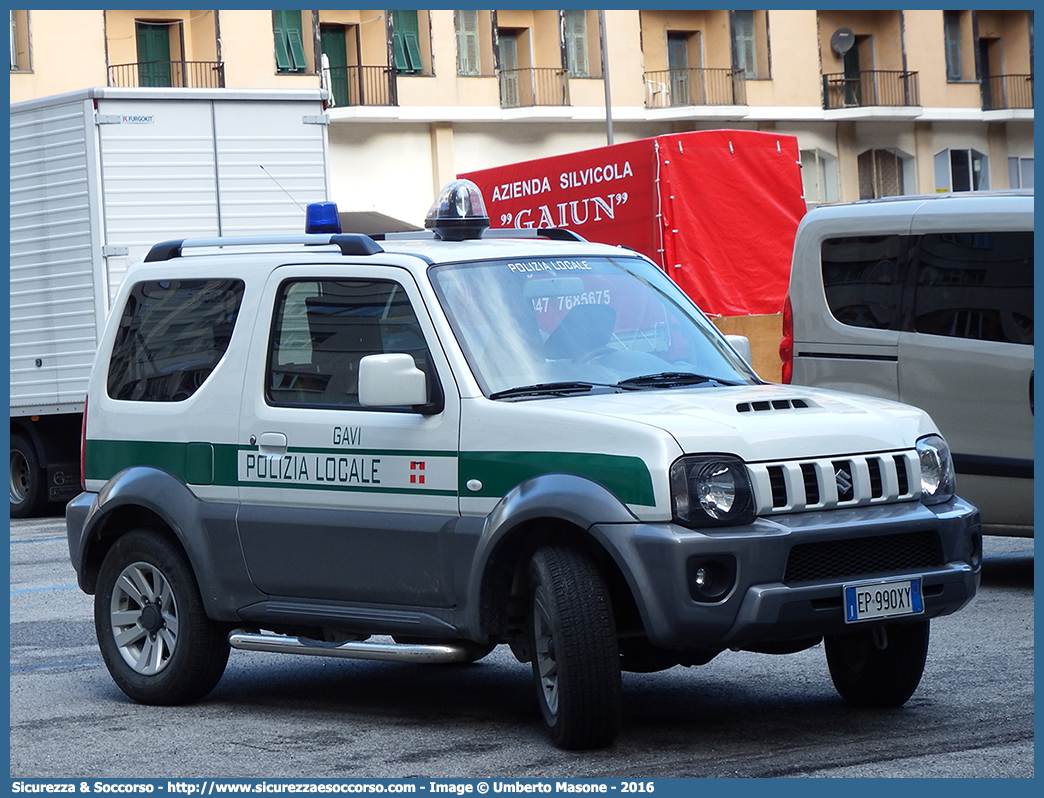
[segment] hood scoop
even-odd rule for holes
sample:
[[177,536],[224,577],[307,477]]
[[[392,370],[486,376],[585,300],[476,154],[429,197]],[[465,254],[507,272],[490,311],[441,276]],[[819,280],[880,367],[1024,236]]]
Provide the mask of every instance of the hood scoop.
[[807,409],[813,407],[812,403],[805,399],[797,398],[795,399],[786,399],[764,400],[749,402],[743,402],[736,405],[736,412],[741,413],[794,410]]

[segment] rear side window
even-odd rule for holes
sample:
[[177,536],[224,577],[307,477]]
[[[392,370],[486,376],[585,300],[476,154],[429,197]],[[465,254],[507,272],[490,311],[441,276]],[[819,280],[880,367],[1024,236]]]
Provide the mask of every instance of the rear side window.
[[936,234],[917,236],[867,236],[830,239],[822,243],[821,257],[824,288],[830,312],[837,321],[853,327],[910,332],[960,338],[1033,345],[1033,231]]
[[914,331],[943,336],[1033,345],[1033,232],[1004,232],[999,233],[968,233],[924,236],[920,238],[913,320]]
[[841,323],[857,327],[885,330],[898,330],[900,323],[904,277],[901,260],[904,247],[904,237],[897,235],[836,238],[825,241],[822,246],[822,270],[825,293],[831,313]]
[[203,384],[226,351],[237,319],[244,288],[242,280],[181,280],[141,282],[134,286],[122,311],[119,328],[109,365],[107,384],[108,395],[113,399],[135,401],[174,402],[186,400]]

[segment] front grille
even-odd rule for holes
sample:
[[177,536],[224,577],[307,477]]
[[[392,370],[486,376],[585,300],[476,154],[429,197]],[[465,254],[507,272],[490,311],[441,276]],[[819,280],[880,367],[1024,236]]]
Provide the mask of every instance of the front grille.
[[805,463],[801,465],[802,477],[807,503],[812,504],[818,504],[820,500],[820,495],[817,474],[815,467],[809,463]]
[[900,453],[860,455],[800,461],[749,464],[748,468],[754,488],[758,515],[765,515],[909,501],[917,498],[910,486],[920,484],[919,458],[914,450]]
[[930,569],[944,565],[940,538],[934,530],[846,540],[799,544],[791,548],[784,577],[786,583],[818,580],[860,578],[891,572]]

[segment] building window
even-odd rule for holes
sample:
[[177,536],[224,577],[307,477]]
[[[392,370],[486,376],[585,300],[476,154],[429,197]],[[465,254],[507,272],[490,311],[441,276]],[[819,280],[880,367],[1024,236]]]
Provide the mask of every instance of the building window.
[[946,71],[947,81],[960,81],[963,77],[961,46],[961,11],[943,11],[944,30],[945,42]]
[[1011,189],[1020,188],[1025,189],[1034,187],[1033,171],[1034,169],[1034,157],[1008,157],[1009,171],[1009,185]]
[[273,10],[273,25],[277,70],[281,72],[301,72],[307,69],[307,62],[305,56],[303,43],[301,10]]
[[564,22],[566,57],[566,64],[570,77],[590,77],[588,57],[587,27],[586,12],[582,10],[564,10]]
[[179,22],[151,22],[135,21],[136,32],[138,81],[138,87],[171,87],[175,85],[171,54],[171,32],[176,29],[180,31]]
[[701,62],[700,44],[701,44],[700,32],[667,31],[667,55],[669,82],[667,88],[667,102],[656,107],[696,104],[690,96],[690,76],[694,77],[696,88],[700,86],[698,73],[690,73],[690,62],[698,67]]
[[499,73],[501,104],[503,108],[515,108],[521,106],[521,97],[519,81],[518,54],[518,43],[519,33],[514,29],[502,29],[498,30],[497,48],[499,68]]
[[733,67],[741,71],[746,79],[768,78],[769,74],[768,35],[768,25],[767,10],[737,10],[730,13],[732,31]]
[[973,149],[949,149],[938,152],[934,158],[936,192],[951,192],[988,190],[990,187],[988,161],[988,156]]
[[394,65],[397,72],[407,74],[418,74],[424,69],[421,55],[419,34],[418,15],[417,10],[394,10],[392,14],[392,39],[394,58]]
[[833,156],[820,150],[802,150],[800,154],[802,171],[803,191],[806,204],[810,208],[820,204],[835,202],[839,202],[837,159]]
[[29,56],[28,11],[9,10],[10,34],[10,71],[30,71]]
[[457,74],[463,76],[477,76],[481,75],[479,24],[479,13],[477,9],[454,11],[454,16],[457,44]]
[[744,72],[745,78],[757,78],[756,43],[754,25],[754,10],[736,10],[735,15],[735,44],[737,67]]
[[897,196],[904,194],[904,160],[892,150],[869,150],[858,156],[859,191],[861,199],[871,199],[889,196]]

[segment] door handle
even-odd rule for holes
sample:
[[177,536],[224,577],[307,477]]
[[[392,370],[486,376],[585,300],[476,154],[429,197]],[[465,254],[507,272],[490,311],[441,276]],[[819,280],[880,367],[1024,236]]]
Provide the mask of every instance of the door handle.
[[257,442],[260,452],[266,454],[285,454],[287,450],[287,437],[284,433],[276,432],[266,432],[257,437]]

